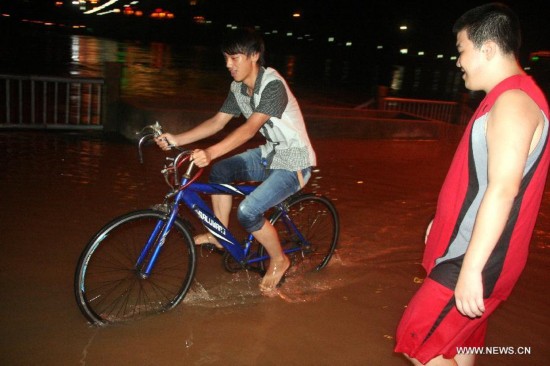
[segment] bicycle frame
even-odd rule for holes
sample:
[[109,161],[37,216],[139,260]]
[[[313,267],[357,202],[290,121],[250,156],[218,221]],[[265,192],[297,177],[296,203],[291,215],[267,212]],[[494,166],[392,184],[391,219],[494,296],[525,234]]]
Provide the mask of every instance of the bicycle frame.
[[[250,233],[243,246],[232,234],[216,217],[210,207],[205,203],[200,194],[210,195],[215,194],[227,194],[235,196],[244,196],[249,194],[257,187],[252,185],[232,185],[228,184],[192,183],[187,185],[188,178],[183,178],[181,184],[182,188],[177,192],[169,210],[168,219],[163,226],[163,221],[159,221],[143,250],[137,262],[136,268],[142,268],[146,257],[154,243],[158,241],[144,270],[140,271],[142,277],[147,278],[150,273],[167,235],[172,227],[174,221],[178,216],[180,208],[180,203],[184,203],[196,216],[210,233],[217,238],[219,242],[231,255],[237,262],[244,266],[268,259],[268,256],[256,256],[249,259],[251,244],[254,239]],[[281,218],[289,230],[296,234],[302,243],[306,243],[305,239],[289,217],[283,202],[274,208],[282,212]],[[285,254],[300,250],[300,248],[284,249]]]

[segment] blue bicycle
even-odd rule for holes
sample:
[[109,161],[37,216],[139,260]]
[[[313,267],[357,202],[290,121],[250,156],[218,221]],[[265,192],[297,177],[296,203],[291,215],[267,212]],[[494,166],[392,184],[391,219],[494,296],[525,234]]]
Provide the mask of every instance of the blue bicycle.
[[[200,196],[215,194],[247,195],[255,189],[254,185],[237,185],[201,183],[196,181],[204,169],[196,169],[190,158],[191,151],[182,151],[173,159],[167,158],[168,164],[161,170],[170,189],[163,202],[149,209],[134,211],[113,219],[94,235],[81,254],[75,273],[74,291],[79,308],[92,324],[103,325],[136,319],[147,315],[165,312],[177,306],[184,298],[191,286],[195,273],[197,260],[191,223],[180,215],[180,206],[186,207],[196,215],[203,225],[224,246],[223,265],[227,271],[234,272],[244,269],[264,274],[268,265],[269,257],[263,247],[250,235],[240,242],[231,233],[216,217]],[[275,207],[270,215],[270,221],[277,230],[284,251],[289,257],[293,266],[299,265],[303,271],[319,271],[327,265],[335,250],[339,235],[339,218],[334,205],[325,197],[310,193],[297,193]],[[138,145],[140,157],[142,161],[142,144],[162,133],[161,127],[157,124],[145,128],[153,131],[141,137]],[[187,165],[184,173],[180,174],[183,164]]]

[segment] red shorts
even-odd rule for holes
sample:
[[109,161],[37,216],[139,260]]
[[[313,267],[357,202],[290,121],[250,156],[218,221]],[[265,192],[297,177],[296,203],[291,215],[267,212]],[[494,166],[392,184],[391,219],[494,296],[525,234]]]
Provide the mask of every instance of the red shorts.
[[502,301],[490,298],[484,300],[485,310],[484,314],[480,317],[473,319],[463,315],[455,307],[454,292],[430,278],[426,278],[419,290],[411,300],[403,315],[397,330],[395,352],[404,353],[424,364],[441,354],[445,358],[454,358],[457,353],[457,347],[476,347],[483,346],[487,327],[487,319]]

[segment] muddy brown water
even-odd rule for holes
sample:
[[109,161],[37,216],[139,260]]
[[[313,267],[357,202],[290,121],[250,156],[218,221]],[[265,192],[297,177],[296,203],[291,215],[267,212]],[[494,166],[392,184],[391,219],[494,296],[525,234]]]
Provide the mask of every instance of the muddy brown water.
[[[0,365],[390,365],[408,365],[401,357],[393,353],[395,329],[405,306],[424,276],[420,264],[425,226],[433,214],[437,194],[455,147],[454,143],[439,141],[389,141],[338,139],[319,139],[314,141],[321,165],[308,187],[331,198],[336,205],[341,218],[341,237],[338,251],[328,267],[320,273],[307,276],[289,277],[276,298],[262,297],[257,288],[260,279],[256,274],[243,272],[232,274],[224,271],[219,255],[204,253],[199,259],[196,281],[184,302],[171,312],[125,324],[102,328],[90,326],[78,310],[73,293],[73,274],[80,253],[89,238],[111,218],[134,209],[147,207],[161,200],[167,189],[159,173],[163,154],[152,148],[147,151],[145,165],[138,164],[136,146],[126,141],[82,133],[2,131],[0,135],[0,284],[1,296]],[[531,249],[528,265],[513,294],[495,314],[490,323],[486,345],[493,347],[528,347],[529,355],[486,355],[478,358],[478,365],[546,365],[550,357],[550,318],[548,314],[550,265],[550,188],[547,188]]]

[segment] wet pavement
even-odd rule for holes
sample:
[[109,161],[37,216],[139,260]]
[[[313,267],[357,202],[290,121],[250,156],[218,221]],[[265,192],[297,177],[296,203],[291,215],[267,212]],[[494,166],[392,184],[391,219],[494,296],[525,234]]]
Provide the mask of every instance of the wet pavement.
[[[138,163],[136,146],[128,141],[84,133],[0,131],[0,278],[1,302],[0,365],[408,365],[400,356],[393,354],[395,328],[405,306],[424,276],[420,265],[425,227],[434,211],[437,194],[451,159],[456,143],[433,140],[417,141],[341,139],[319,138],[313,142],[319,156],[319,170],[307,188],[330,197],[338,208],[342,225],[339,249],[328,267],[320,273],[307,276],[290,276],[275,298],[262,297],[258,290],[259,277],[253,273],[242,272],[233,274],[224,271],[219,255],[204,252],[199,259],[196,281],[184,302],[171,312],[130,323],[104,328],[91,327],[78,310],[73,293],[73,277],[79,254],[91,236],[110,219],[125,212],[159,203],[167,189],[159,173],[164,154],[152,147],[146,153],[144,166]],[[480,357],[477,365],[545,365],[550,357],[550,318],[547,313],[550,271],[550,187],[547,187],[526,270],[509,300],[495,314],[489,325],[487,345],[497,347],[529,347],[530,355],[488,355]]]

